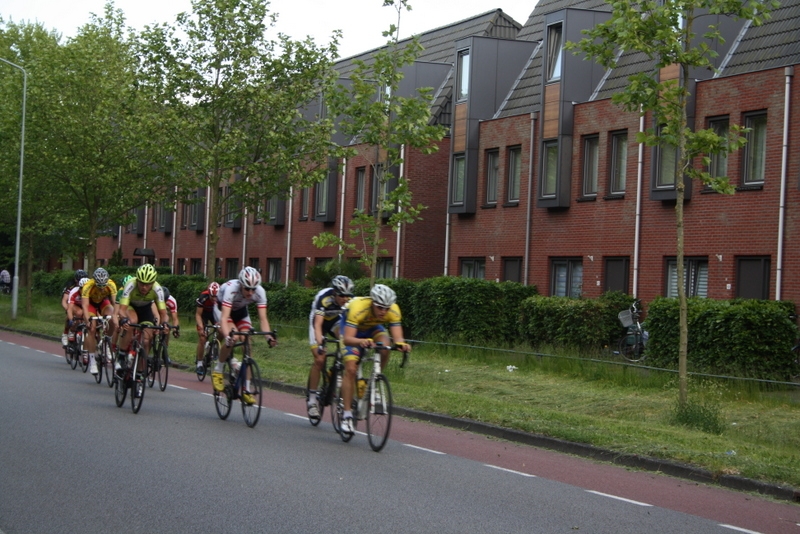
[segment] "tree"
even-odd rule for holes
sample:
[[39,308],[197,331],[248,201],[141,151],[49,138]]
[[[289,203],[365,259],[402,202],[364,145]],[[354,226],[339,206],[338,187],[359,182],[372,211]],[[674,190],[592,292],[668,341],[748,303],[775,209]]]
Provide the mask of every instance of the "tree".
[[386,241],[381,232],[385,226],[396,232],[402,224],[410,224],[419,218],[424,205],[413,205],[408,178],[397,175],[397,187],[389,192],[389,184],[403,161],[402,148],[415,148],[426,154],[434,153],[439,149],[435,142],[441,140],[446,132],[443,126],[430,125],[430,88],[420,89],[418,95],[409,98],[398,94],[398,88],[403,77],[402,67],[414,63],[422,49],[416,37],[403,46],[399,46],[399,24],[402,11],[412,9],[407,0],[384,0],[383,5],[393,7],[397,12],[398,22],[382,34],[390,39],[386,46],[374,54],[371,64],[356,59],[354,72],[350,75],[351,86],[340,85],[325,98],[332,116],[337,117],[339,130],[358,144],[347,148],[347,155],[359,154],[369,161],[377,180],[378,191],[376,208],[372,214],[362,211],[356,213],[350,223],[350,239],[361,239],[361,249],[352,241],[343,240],[328,231],[312,238],[317,247],[338,246],[340,257],[347,251],[357,252],[360,261],[370,269],[370,284],[374,285],[378,255],[387,253],[380,246]]
[[216,223],[223,215],[240,216],[246,208],[255,209],[274,195],[284,195],[294,186],[307,186],[323,179],[327,170],[327,158],[337,149],[329,142],[332,132],[331,122],[321,118],[305,119],[302,114],[304,106],[318,98],[335,81],[331,63],[336,57],[338,33],[334,33],[328,46],[318,47],[311,38],[297,42],[279,33],[275,41],[266,37],[276,21],[276,15],[269,12],[267,0],[192,0],[192,13],[180,13],[175,26],[161,25],[146,28],[140,39],[145,84],[160,104],[164,139],[177,170],[174,178],[184,200],[199,190],[208,192],[209,219],[206,223],[208,242],[206,274],[212,279],[219,236]]
[[[615,0],[608,20],[584,32],[587,36],[578,43],[568,43],[567,48],[583,53],[608,69],[614,68],[621,53],[643,53],[654,62],[653,71],[631,75],[627,88],[613,96],[612,101],[627,111],[653,115],[655,126],[637,134],[637,142],[678,151],[674,179],[676,194],[677,280],[679,304],[679,405],[686,406],[688,399],[687,369],[688,315],[684,278],[684,221],[685,177],[701,181],[721,193],[732,194],[734,190],[725,176],[713,177],[707,170],[711,155],[737,151],[747,140],[742,136],[746,129],[733,125],[726,136],[720,136],[712,129],[693,130],[688,126],[687,107],[691,98],[688,82],[691,72],[697,69],[715,69],[712,60],[717,54],[708,43],[724,41],[717,27],[709,24],[704,27],[701,39],[697,39],[696,26],[704,26],[700,18],[706,15],[724,15],[738,19],[748,20],[757,25],[769,18],[769,10],[778,6],[777,1],[735,0]],[[659,69],[676,64],[681,72],[678,80],[659,81]]]

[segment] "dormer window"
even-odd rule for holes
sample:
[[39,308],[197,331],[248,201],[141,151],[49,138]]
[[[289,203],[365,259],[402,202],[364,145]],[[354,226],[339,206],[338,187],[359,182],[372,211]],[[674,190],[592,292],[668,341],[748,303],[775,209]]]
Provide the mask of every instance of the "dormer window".
[[558,81],[561,77],[563,49],[562,24],[560,23],[548,26],[547,39],[547,82]]
[[457,70],[458,68],[457,77],[457,101],[463,101],[467,99],[469,92],[469,48],[458,52]]

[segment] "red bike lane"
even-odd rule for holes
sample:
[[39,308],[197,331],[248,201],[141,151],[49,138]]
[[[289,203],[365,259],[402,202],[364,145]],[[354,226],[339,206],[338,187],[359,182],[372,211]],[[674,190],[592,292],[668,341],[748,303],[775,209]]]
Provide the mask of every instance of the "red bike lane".
[[[703,517],[729,527],[731,531],[782,534],[800,534],[800,505],[768,499],[754,494],[741,492],[652,472],[636,470],[553,451],[403,417],[394,416],[390,439],[410,446],[469,459],[491,466],[557,481],[611,496]],[[298,395],[265,388],[263,395],[263,406],[305,418],[305,401]],[[0,330],[0,340],[60,356],[63,362],[63,352],[58,342]],[[199,382],[194,373],[172,369],[168,382],[172,385],[204,393],[211,393],[210,381]],[[328,413],[319,428],[330,431]],[[366,447],[365,454],[375,454]]]

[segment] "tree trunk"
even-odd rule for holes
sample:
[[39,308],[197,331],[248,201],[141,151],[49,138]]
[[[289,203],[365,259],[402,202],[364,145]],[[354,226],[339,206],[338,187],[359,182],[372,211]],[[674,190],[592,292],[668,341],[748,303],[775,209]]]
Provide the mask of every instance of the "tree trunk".
[[220,219],[221,207],[215,186],[208,187],[208,195],[206,201],[209,207],[208,214],[208,220],[206,220],[206,231],[208,236],[207,255],[206,276],[208,280],[213,280],[217,277],[216,268],[216,250],[219,239],[219,232],[217,227],[217,223]]

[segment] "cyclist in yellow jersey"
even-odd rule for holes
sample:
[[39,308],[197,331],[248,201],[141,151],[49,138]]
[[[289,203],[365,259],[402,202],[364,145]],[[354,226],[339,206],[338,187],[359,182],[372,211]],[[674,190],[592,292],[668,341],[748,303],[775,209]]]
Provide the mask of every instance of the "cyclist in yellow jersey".
[[[342,341],[345,348],[343,358],[345,369],[342,385],[342,397],[345,408],[341,429],[345,433],[353,433],[353,417],[351,409],[358,363],[361,357],[361,349],[374,346],[374,342],[382,342],[387,348],[381,351],[381,364],[384,368],[388,364],[390,336],[401,352],[410,352],[412,347],[404,342],[400,308],[396,303],[396,293],[386,285],[376,284],[372,289],[369,297],[356,297],[348,303],[342,317]],[[389,332],[385,329],[384,324],[388,324]]]
[[[115,282],[111,280],[107,271],[103,268],[98,268],[94,271],[92,279],[85,283],[81,289],[81,296],[84,319],[88,321],[91,316],[113,316],[106,334],[113,335],[118,325],[117,320],[113,315],[114,306],[116,301],[117,288]],[[97,322],[89,321],[89,333],[86,337],[85,342],[86,349],[89,354],[89,369],[92,374],[97,374],[98,370],[96,365],[95,354],[97,343],[95,336]],[[111,357],[108,353],[105,357]]]
[[[137,269],[136,278],[128,282],[123,289],[118,312],[120,316],[119,323],[123,330],[119,337],[118,343],[119,353],[115,367],[119,369],[121,360],[127,354],[131,341],[131,337],[128,333],[127,323],[140,324],[144,322],[155,324],[155,317],[152,308],[154,302],[160,318],[160,324],[169,329],[169,319],[161,286],[156,282],[157,272],[151,264],[144,264]],[[146,354],[149,353],[153,331],[145,328],[142,339]],[[143,371],[145,363],[142,359],[139,371]]]

